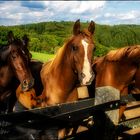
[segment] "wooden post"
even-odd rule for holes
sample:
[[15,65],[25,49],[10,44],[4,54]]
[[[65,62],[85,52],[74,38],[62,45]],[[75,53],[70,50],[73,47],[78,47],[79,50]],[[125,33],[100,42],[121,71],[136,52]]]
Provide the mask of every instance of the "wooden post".
[[[119,119],[119,109],[113,109],[115,110],[106,111],[104,114],[102,111],[98,111],[97,114],[95,112],[96,117],[95,115],[95,121],[98,121],[98,126],[96,127],[100,127],[97,130],[99,129],[99,136],[100,135],[98,139],[101,137],[103,137],[100,139],[109,140],[114,140],[115,138],[115,127],[118,123]],[[107,102],[116,100],[120,100],[120,94],[119,90],[116,89],[110,86],[106,86],[104,87],[100,87],[96,88],[95,97],[95,105],[97,105]],[[113,106],[110,106],[110,110],[112,107]],[[100,133],[101,131],[101,129],[103,134]],[[95,135],[98,135],[98,131],[97,134]],[[118,106],[117,103],[116,106]]]

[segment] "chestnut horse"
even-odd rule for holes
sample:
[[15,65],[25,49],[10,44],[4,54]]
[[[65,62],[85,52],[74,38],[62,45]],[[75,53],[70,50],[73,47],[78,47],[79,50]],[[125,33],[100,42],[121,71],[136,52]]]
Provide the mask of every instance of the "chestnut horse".
[[91,84],[91,83],[94,78],[94,74],[92,70],[91,64],[93,56],[94,44],[92,38],[93,32],[94,34],[95,25],[93,21],[92,20],[88,28],[82,31],[80,29],[80,20],[77,20],[74,25],[73,30],[73,36],[65,43],[63,47],[61,47],[57,53],[55,58],[53,60],[46,63],[43,66],[40,74],[41,74],[42,83],[44,88],[43,90],[42,97],[46,99],[46,105],[52,105],[60,103],[68,102],[78,100],[78,96],[76,91],[77,81],[78,81],[80,85],[87,85]]
[[[24,40],[15,39],[11,31],[8,35],[9,44],[6,46],[1,46],[0,49],[0,100],[1,108],[3,108],[3,102],[7,102],[6,104],[8,104],[9,97],[13,98],[16,96],[12,94],[14,93],[20,81],[22,89],[22,91],[26,91],[30,89],[34,85],[34,81],[33,77],[29,68],[29,58],[26,54],[23,48],[25,48],[26,43],[26,40]],[[7,111],[11,111],[12,107],[12,104],[9,110],[9,106]],[[24,43],[22,42],[24,41]],[[15,99],[14,100],[15,102]]]
[[[140,89],[140,67],[139,69],[140,63],[140,45],[135,45],[137,46],[130,46],[111,51],[106,55],[102,57],[100,57],[95,60],[94,61],[93,68],[96,74],[96,82],[95,80],[92,84],[92,88],[93,87],[112,86],[120,91],[121,96],[129,94],[128,93],[128,87],[134,80],[135,82],[136,87]],[[121,106],[120,108],[119,115],[121,119],[123,113],[125,109],[125,106]]]

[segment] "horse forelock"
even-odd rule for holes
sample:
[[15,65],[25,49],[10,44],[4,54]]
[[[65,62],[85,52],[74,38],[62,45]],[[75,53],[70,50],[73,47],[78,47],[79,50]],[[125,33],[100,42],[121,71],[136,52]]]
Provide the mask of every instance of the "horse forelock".
[[83,29],[83,31],[81,31],[81,34],[89,37],[91,36],[91,34],[87,29]]
[[22,41],[20,39],[16,38],[15,38],[13,42],[10,44],[15,46],[18,47],[22,47],[24,45]]

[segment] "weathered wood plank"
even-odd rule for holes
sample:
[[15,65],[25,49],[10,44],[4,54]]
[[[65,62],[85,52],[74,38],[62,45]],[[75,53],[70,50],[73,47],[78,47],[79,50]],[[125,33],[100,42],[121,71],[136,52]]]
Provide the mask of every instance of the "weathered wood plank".
[[128,104],[127,105],[127,109],[128,109],[134,106],[139,106],[140,105],[140,101],[136,101],[132,102]]
[[137,128],[133,129],[123,132],[125,133],[123,134],[133,135],[140,134],[140,127]]
[[123,132],[122,136],[124,139],[131,140],[140,140],[140,126],[139,128],[131,129],[124,132]]
[[124,113],[124,114],[126,118],[126,120],[135,118],[140,117],[140,107],[136,108],[130,110],[126,110]]

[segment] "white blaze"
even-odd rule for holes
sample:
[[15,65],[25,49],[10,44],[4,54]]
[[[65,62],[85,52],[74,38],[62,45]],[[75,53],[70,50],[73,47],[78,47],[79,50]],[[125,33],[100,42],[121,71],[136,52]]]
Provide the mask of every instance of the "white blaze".
[[91,71],[90,65],[87,54],[88,54],[87,50],[88,52],[88,44],[85,40],[81,40],[81,42],[84,48],[85,53],[84,57],[83,70],[82,71],[85,75],[85,76],[82,81],[82,84],[85,84],[90,81],[90,80],[92,76],[90,71]]

